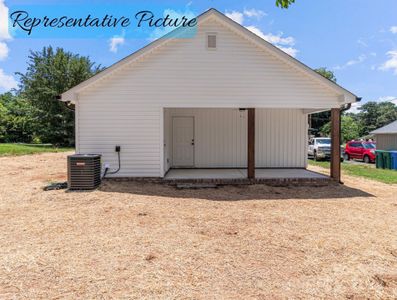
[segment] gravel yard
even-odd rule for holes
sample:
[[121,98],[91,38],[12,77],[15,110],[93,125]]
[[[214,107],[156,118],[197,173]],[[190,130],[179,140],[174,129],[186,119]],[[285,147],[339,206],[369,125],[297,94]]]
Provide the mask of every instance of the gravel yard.
[[35,299],[72,298],[91,299],[130,298],[143,299],[162,298],[227,299],[272,298],[310,298],[387,299],[397,298],[397,185],[389,185],[356,177],[343,176],[344,186],[311,187],[227,186],[216,189],[181,190],[158,184],[106,181],[99,190],[89,192],[45,191],[41,188],[49,183],[66,180],[66,153],[45,153],[28,156],[0,157],[0,299]]

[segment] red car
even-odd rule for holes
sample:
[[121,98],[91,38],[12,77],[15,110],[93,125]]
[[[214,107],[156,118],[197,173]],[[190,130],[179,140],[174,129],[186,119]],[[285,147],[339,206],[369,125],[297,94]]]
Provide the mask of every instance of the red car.
[[366,163],[370,163],[375,161],[375,156],[376,144],[372,142],[355,141],[351,141],[346,144],[346,145],[344,153],[344,159],[347,160],[354,159],[358,159],[362,160]]

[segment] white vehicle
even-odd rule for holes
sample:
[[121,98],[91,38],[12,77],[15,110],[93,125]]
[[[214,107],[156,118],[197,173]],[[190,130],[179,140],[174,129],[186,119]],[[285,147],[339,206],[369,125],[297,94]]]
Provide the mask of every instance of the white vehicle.
[[313,138],[309,140],[308,151],[308,157],[311,157],[315,159],[313,160],[326,159],[330,159],[331,155],[331,138],[319,137],[317,138]]

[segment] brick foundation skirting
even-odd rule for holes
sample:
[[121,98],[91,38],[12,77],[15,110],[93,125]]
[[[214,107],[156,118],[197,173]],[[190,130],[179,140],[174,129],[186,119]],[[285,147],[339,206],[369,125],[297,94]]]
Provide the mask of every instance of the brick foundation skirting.
[[246,178],[228,179],[165,179],[158,177],[117,177],[115,178],[106,178],[105,181],[110,181],[123,182],[127,181],[147,183],[157,183],[171,185],[173,186],[179,184],[195,184],[193,183],[202,184],[232,185],[240,185],[263,184],[274,186],[302,185],[317,186],[322,186],[337,183],[331,178],[264,178],[260,178],[250,179]]

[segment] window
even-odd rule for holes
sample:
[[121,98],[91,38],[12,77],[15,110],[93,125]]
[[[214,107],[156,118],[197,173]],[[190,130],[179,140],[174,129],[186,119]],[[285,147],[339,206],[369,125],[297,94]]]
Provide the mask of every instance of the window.
[[331,140],[326,138],[322,139],[317,139],[317,143],[320,144],[331,145]]
[[355,148],[362,148],[362,144],[359,142],[353,142],[348,146]]
[[207,36],[207,48],[210,49],[216,49],[217,47],[217,37],[216,33],[208,33]]
[[375,144],[371,143],[364,143],[363,145],[365,149],[376,149],[376,148]]

